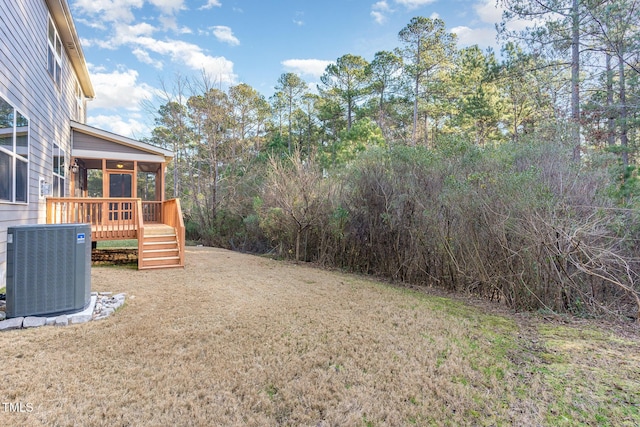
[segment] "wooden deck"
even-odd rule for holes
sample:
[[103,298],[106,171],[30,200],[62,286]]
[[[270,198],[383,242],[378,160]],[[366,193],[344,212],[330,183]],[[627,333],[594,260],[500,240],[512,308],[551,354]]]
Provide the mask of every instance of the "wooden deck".
[[47,223],[53,224],[74,223],[90,223],[92,230],[92,241],[138,239],[138,269],[154,268],[184,267],[184,242],[185,230],[179,199],[174,199],[162,202],[143,202],[139,199],[113,198],[47,198]]
[[169,226],[165,224],[145,224],[144,231],[145,237],[150,236],[167,235],[175,232],[174,227]]
[[[138,237],[137,228],[134,224],[125,224],[123,225],[108,225],[102,226],[92,225],[92,241],[111,240],[125,240],[114,237],[120,235],[132,236]],[[152,223],[148,223],[144,225],[144,230],[145,236],[167,234],[176,230],[172,227],[164,224]],[[110,236],[109,238],[100,238],[96,236],[101,233]],[[93,237],[94,233],[96,235],[95,240]]]

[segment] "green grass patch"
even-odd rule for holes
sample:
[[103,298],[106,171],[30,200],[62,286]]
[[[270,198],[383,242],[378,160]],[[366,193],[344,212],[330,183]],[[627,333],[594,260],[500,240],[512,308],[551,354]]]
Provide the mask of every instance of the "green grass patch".
[[[442,349],[435,354],[434,366],[438,372],[451,372],[450,382],[457,384],[470,402],[476,402],[464,408],[464,417],[471,425],[501,425],[508,416],[509,408],[516,396],[525,394],[527,399],[534,398],[524,385],[515,381],[522,368],[513,363],[511,355],[522,350],[517,339],[519,329],[513,319],[498,315],[488,314],[480,309],[453,299],[429,295],[419,291],[385,285],[411,298],[405,308],[408,313],[425,308],[432,315],[441,319],[444,326],[435,336],[431,330],[424,330],[420,335],[423,339]],[[465,372],[459,368],[461,363],[471,368]],[[492,403],[487,406],[488,398]]]
[[97,267],[110,269],[125,270],[138,270],[138,266],[137,262],[131,262],[114,264],[114,263],[103,262],[95,265]]
[[537,371],[546,385],[550,393],[550,403],[545,418],[549,425],[566,426],[640,426],[640,372],[637,368],[640,364],[640,344],[591,327],[543,325],[538,329],[544,342],[546,349],[541,358],[545,366],[537,367]]
[[138,239],[127,239],[125,240],[106,240],[97,242],[97,248],[99,249],[134,248],[138,247]]
[[[452,354],[462,358],[478,375],[452,375],[451,381],[464,387],[468,397],[479,402],[486,398],[482,393],[492,389],[493,415],[479,410],[482,406],[466,408],[465,415],[472,424],[501,424],[504,420],[499,414],[525,402],[524,407],[535,408],[530,420],[533,424],[559,426],[640,426],[640,348],[640,343],[596,326],[562,325],[548,323],[532,324],[534,336],[528,337],[509,316],[494,315],[452,299],[431,296],[417,291],[397,288],[399,292],[413,296],[420,306],[426,307],[467,332],[460,334],[441,329],[448,346],[437,354],[435,365],[438,370],[447,369]],[[427,330],[420,334],[422,339],[436,344],[441,338]],[[412,305],[407,305],[407,311],[416,308]]]

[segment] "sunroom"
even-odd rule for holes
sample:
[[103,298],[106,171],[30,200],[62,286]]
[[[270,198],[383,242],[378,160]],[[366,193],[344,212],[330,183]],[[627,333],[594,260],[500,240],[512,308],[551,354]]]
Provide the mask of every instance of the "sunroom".
[[62,170],[69,179],[69,197],[47,197],[47,223],[90,223],[92,227],[92,241],[132,239],[138,239],[138,269],[177,267],[184,267],[184,226],[179,199],[166,200],[164,190],[166,164],[174,157],[172,152],[152,145],[72,121],[71,126],[71,165],[55,164],[54,169]]

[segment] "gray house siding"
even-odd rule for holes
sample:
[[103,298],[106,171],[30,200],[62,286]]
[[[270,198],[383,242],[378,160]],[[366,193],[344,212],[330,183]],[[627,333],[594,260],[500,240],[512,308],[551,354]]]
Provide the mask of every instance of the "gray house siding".
[[[41,177],[48,183],[52,182],[53,175],[52,152],[54,142],[64,150],[66,155],[65,165],[68,165],[71,150],[69,119],[84,120],[84,117],[77,117],[75,92],[77,83],[75,74],[63,47],[61,58],[61,79],[59,88],[47,71],[47,50],[49,10],[44,0],[0,0],[0,95],[29,120],[29,181],[28,204],[0,202],[0,287],[4,287],[6,271],[6,232],[8,227],[12,225],[45,222],[45,200],[39,197],[39,181]],[[64,182],[68,188],[68,178]]]
[[73,131],[73,149],[98,151],[108,153],[114,153],[113,159],[118,159],[124,154],[149,154],[148,152],[132,147],[127,146],[113,142],[107,141],[102,138]]

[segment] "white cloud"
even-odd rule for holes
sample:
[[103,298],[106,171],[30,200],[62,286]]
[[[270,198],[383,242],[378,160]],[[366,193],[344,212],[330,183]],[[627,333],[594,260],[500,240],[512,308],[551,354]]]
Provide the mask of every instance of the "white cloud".
[[148,135],[152,132],[149,127],[141,121],[133,117],[129,117],[124,119],[119,115],[88,115],[86,124],[121,135],[133,138],[140,138],[144,135]]
[[162,29],[166,31],[170,30],[175,33],[180,34],[190,34],[193,32],[190,28],[185,26],[181,27],[178,24],[176,16],[166,15],[162,15],[157,18],[162,25]]
[[150,100],[153,96],[155,92],[154,88],[147,84],[137,82],[138,74],[136,70],[127,69],[110,72],[103,72],[102,69],[90,67],[90,72],[91,78],[96,94],[96,98],[89,103],[90,108],[98,108],[115,109],[124,108],[129,110],[136,111],[140,109],[140,104],[144,101]]
[[103,72],[107,70],[105,66],[100,65],[96,65],[88,63],[87,66],[91,73],[98,73]]
[[295,13],[295,17],[293,18],[292,22],[299,26],[303,26],[305,23],[303,19],[304,17],[304,12],[298,11]]
[[373,18],[376,23],[381,24],[385,23],[387,19],[387,17],[382,13],[378,11],[371,11],[370,14]]
[[233,62],[230,61],[223,57],[216,57],[208,55],[197,45],[177,40],[172,40],[162,41],[147,37],[139,37],[131,42],[149,51],[162,55],[169,56],[173,62],[184,65],[194,70],[203,71],[225,83],[234,83],[237,77],[233,72]]
[[150,36],[157,31],[157,28],[145,22],[134,25],[120,25],[116,24],[115,31],[119,38],[125,40],[129,38],[141,36]]
[[172,15],[176,13],[181,10],[185,9],[184,0],[149,0],[149,2],[161,10],[163,14]]
[[420,7],[425,6],[429,4],[433,3],[437,0],[395,0],[396,4],[402,5],[408,8],[409,9],[416,9]]
[[[151,53],[168,57],[175,63],[183,65],[197,71],[205,71],[225,83],[235,83],[236,76],[233,72],[233,63],[223,57],[217,57],[206,54],[200,46],[183,41],[170,39],[160,40],[150,36],[158,29],[148,24],[143,23],[135,25],[114,25],[115,34],[111,39],[99,40],[89,40],[90,44],[109,49],[116,49],[127,45],[139,61],[162,69],[162,59],[153,58]],[[232,43],[235,38],[229,29],[228,34],[231,38],[227,42]]]
[[376,23],[381,24],[385,23],[387,20],[387,14],[393,12],[386,0],[382,0],[375,3],[371,6],[371,10],[370,14],[373,18]]
[[[473,6],[481,22],[494,25],[501,22],[503,13],[505,9],[501,5],[496,4],[495,0],[481,0]],[[513,19],[506,23],[507,29],[511,31],[520,31],[537,23],[541,23],[542,21],[531,20]]]
[[[85,23],[94,28],[100,28],[104,29],[104,23],[111,23],[120,25],[130,23],[135,20],[134,10],[143,8],[145,0],[76,0],[73,5],[78,21]],[[158,19],[167,21],[168,17],[172,17],[180,11],[185,9],[185,0],[146,0],[149,3],[161,10],[162,16]]]
[[150,56],[149,52],[139,48],[132,49],[133,54],[140,62],[148,64],[152,66],[157,69],[163,69],[163,64],[160,60],[155,60]]
[[372,7],[373,10],[385,11],[389,11],[391,10],[386,0],[382,0],[373,4]]
[[496,4],[495,0],[486,0],[476,3],[473,7],[481,21],[481,22],[486,23],[493,24],[497,23],[501,21],[502,15],[504,9]]
[[[138,82],[138,71],[130,69],[123,69],[106,73],[103,67],[96,67],[89,64],[91,77],[96,93],[96,97],[88,103],[88,111],[87,124],[126,136],[133,137],[150,134],[150,129],[143,121],[143,116],[140,112],[142,108],[142,103],[151,100],[159,91],[147,84]],[[124,109],[128,111],[125,118],[118,114],[110,114],[104,110],[113,111],[119,109]],[[91,113],[96,110],[103,110],[96,114]]]
[[[482,48],[490,47],[499,52],[499,47],[497,41],[497,32],[495,26],[501,22],[504,8],[496,3],[495,0],[479,0],[473,6],[476,15],[472,21],[474,27],[464,26],[453,27],[450,31],[457,34],[460,45],[464,46],[468,46],[476,44]],[[520,31],[529,26],[533,25],[536,21],[512,20],[507,23],[507,29],[511,31]]]
[[86,19],[79,17],[75,17],[74,20],[75,22],[80,23],[90,28],[101,30],[106,30],[107,28],[104,24],[103,22],[98,21],[94,19]]
[[104,49],[115,50],[137,38],[143,36],[151,36],[158,29],[147,23],[141,23],[136,25],[114,24],[113,29],[114,34],[112,38],[98,39],[82,39],[81,42],[83,47],[96,46]]
[[320,77],[324,72],[326,68],[332,61],[321,60],[317,59],[289,59],[281,62],[281,63],[285,68],[290,71],[295,72],[306,75],[310,75],[316,77]]
[[459,26],[451,29],[450,31],[458,36],[459,45],[468,46],[476,44],[481,47],[487,47],[491,46],[494,47],[496,43],[496,31],[494,28],[486,27],[472,29],[472,28],[464,26]]
[[215,26],[211,28],[214,35],[218,41],[234,46],[239,45],[240,41],[234,36],[231,28],[226,26]]
[[503,9],[496,4],[495,0],[480,0],[473,5],[476,16],[472,21],[475,27],[463,26],[458,26],[449,30],[457,35],[460,45],[464,46],[477,45],[483,48],[490,47],[496,48],[497,43],[496,39],[497,33],[494,25],[501,21]]
[[212,7],[220,7],[223,5],[217,0],[208,0],[206,4],[199,8],[201,10],[214,8]]
[[95,16],[99,16],[101,21],[128,23],[134,21],[133,9],[143,8],[144,0],[76,0],[73,7],[78,9],[83,14]]
[[121,44],[115,43],[113,39],[89,39],[91,40],[87,40],[86,39],[87,43],[82,45],[86,47],[91,46],[96,46],[103,49],[113,50],[117,49],[120,45]]

